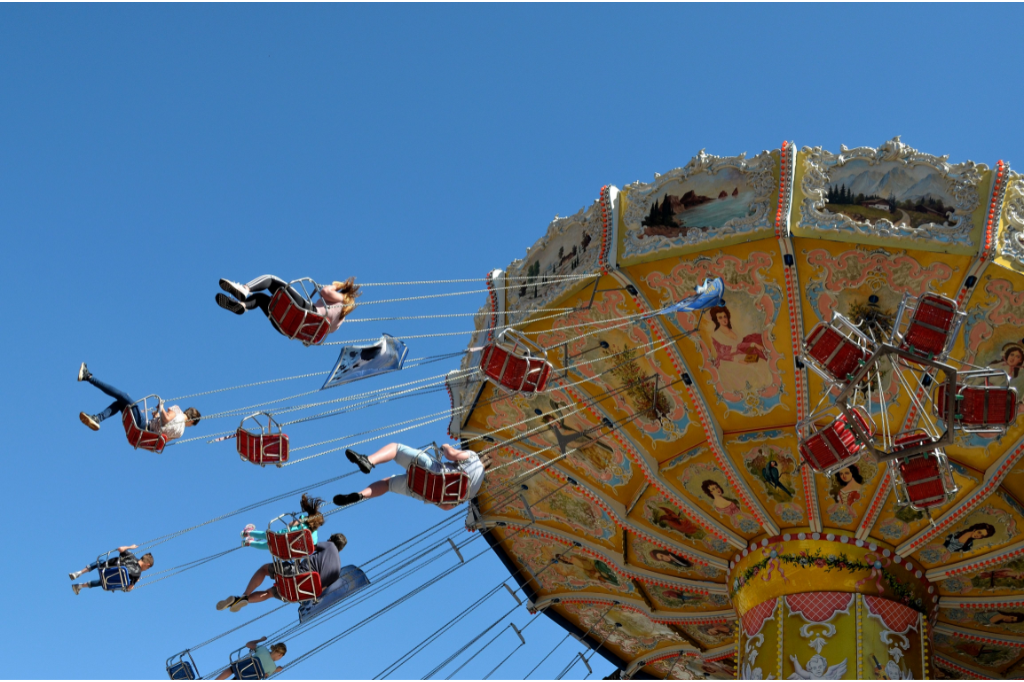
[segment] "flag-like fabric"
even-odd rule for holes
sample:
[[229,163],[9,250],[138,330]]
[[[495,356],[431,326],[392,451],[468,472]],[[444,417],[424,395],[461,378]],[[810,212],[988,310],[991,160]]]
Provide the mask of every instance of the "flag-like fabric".
[[711,279],[705,279],[704,283],[696,288],[696,293],[660,310],[655,314],[666,314],[682,312],[692,312],[724,305],[724,282],[720,277]]
[[320,598],[315,604],[310,601],[301,603],[298,610],[300,623],[304,623],[314,618],[334,604],[346,598],[357,591],[369,585],[370,581],[363,571],[358,566],[348,565],[341,568],[340,574],[337,580],[326,587]]
[[347,346],[343,347],[335,366],[321,390],[389,372],[401,370],[404,364],[408,350],[404,342],[384,333],[378,343],[368,346]]

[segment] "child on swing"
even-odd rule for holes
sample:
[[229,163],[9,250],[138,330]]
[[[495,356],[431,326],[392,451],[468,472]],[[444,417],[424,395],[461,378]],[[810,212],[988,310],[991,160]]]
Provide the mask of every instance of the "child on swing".
[[[289,524],[289,531],[307,529],[311,531],[313,545],[318,543],[318,535],[317,530],[326,522],[320,510],[325,501],[317,497],[311,498],[305,493],[301,497],[300,505],[303,511],[296,520]],[[257,549],[268,550],[267,531],[256,530],[256,525],[248,524],[242,532],[242,545]]]
[[329,322],[329,333],[335,332],[344,320],[356,307],[355,300],[360,294],[360,287],[354,283],[354,276],[342,282],[336,281],[319,289],[320,299],[314,303],[310,302],[303,293],[297,290],[287,282],[273,275],[263,275],[243,285],[226,279],[219,280],[220,287],[231,296],[221,293],[216,295],[215,300],[219,306],[240,316],[248,310],[258,308],[270,319],[270,303],[274,294],[283,289],[294,304],[308,311],[325,317]]

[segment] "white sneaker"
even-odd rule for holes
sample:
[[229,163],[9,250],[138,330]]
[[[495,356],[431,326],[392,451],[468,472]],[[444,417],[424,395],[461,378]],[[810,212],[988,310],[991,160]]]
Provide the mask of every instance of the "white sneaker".
[[229,597],[218,602],[216,606],[216,610],[223,610],[229,607],[235,603],[239,598],[234,596],[229,596]]
[[80,584],[74,584],[71,586],[75,595],[79,594],[83,586]]
[[250,294],[250,289],[245,285],[241,284],[224,279],[219,279],[220,288],[240,301],[246,299]]
[[86,363],[82,362],[80,367],[77,378],[79,382],[86,380],[92,376],[87,368]]
[[80,412],[80,419],[86,426],[95,431],[98,431],[100,428],[100,424],[94,417],[83,412]]

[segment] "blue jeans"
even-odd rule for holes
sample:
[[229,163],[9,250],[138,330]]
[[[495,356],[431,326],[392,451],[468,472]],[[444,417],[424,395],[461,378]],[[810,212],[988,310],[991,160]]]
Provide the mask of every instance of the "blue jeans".
[[137,405],[133,405],[134,401],[128,394],[114,387],[99,380],[95,376],[91,376],[86,380],[94,386],[109,396],[115,398],[114,402],[95,416],[96,421],[101,422],[118,413],[130,405],[137,424],[144,431],[148,425],[148,415],[142,412]]
[[[91,580],[88,584],[90,588],[98,588],[102,587],[102,580],[98,578],[95,580]],[[96,570],[101,567],[96,561],[87,566],[87,573]],[[116,565],[116,559],[111,559],[104,563],[102,567],[113,566],[111,565]]]

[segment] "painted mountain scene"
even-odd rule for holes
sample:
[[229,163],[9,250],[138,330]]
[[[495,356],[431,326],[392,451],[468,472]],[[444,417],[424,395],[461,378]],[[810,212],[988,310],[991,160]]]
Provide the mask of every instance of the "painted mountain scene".
[[733,220],[745,218],[754,212],[753,203],[756,197],[754,190],[748,185],[744,173],[735,168],[726,167],[715,173],[700,173],[680,181],[667,183],[652,199],[649,212],[642,222],[643,229],[638,235],[643,238],[660,236],[672,238],[683,236],[694,230],[705,232],[723,227]]
[[949,181],[936,169],[923,165],[909,165],[897,162],[870,164],[867,160],[855,159],[831,169],[826,190],[827,211],[844,215],[856,221],[874,224],[883,220],[898,226],[915,228],[928,224],[948,224],[956,202],[949,190]]

